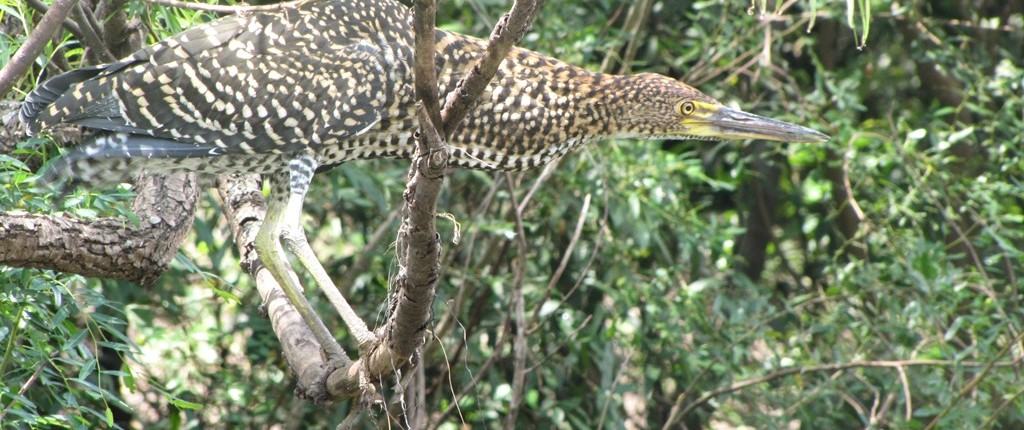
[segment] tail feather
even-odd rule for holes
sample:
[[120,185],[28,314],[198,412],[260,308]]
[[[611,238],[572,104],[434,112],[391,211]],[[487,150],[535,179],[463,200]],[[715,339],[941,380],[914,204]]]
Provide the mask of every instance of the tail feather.
[[41,173],[39,183],[46,185],[59,185],[68,181],[93,185],[111,185],[128,181],[143,171],[167,171],[179,169],[190,170],[197,168],[193,164],[201,163],[209,157],[218,155],[216,147],[189,144],[148,136],[125,133],[111,133],[82,144],[71,149],[65,154],[45,167]]
[[28,125],[29,134],[33,135],[37,133],[40,127],[35,120],[42,111],[70,89],[74,85],[92,78],[103,72],[110,65],[102,65],[98,66],[87,67],[64,73],[46,81],[27,95],[19,113],[19,117],[22,123]]

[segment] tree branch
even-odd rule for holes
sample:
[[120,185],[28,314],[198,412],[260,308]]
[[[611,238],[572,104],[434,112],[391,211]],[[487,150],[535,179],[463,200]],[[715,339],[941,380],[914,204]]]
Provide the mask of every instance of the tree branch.
[[112,62],[117,60],[107,47],[103,40],[103,29],[97,21],[91,10],[82,6],[80,2],[75,7],[73,11],[82,34],[81,42],[86,46],[88,57],[92,63],[97,64]]
[[490,35],[486,52],[480,60],[472,67],[470,72],[458,82],[454,90],[448,94],[442,115],[445,137],[450,137],[456,129],[458,125],[483,92],[512,47],[520,41],[543,4],[543,0],[517,0],[510,11],[502,16]]
[[5,96],[14,86],[18,79],[26,73],[36,58],[43,50],[53,33],[61,26],[76,4],[78,0],[55,0],[26,41],[15,53],[8,64],[0,70],[0,97]]
[[526,364],[528,352],[527,332],[525,310],[525,297],[523,291],[523,283],[527,264],[524,259],[527,253],[528,246],[526,242],[521,207],[515,196],[514,182],[510,174],[505,172],[505,182],[509,188],[510,204],[516,228],[516,242],[518,250],[515,262],[515,274],[511,292],[510,309],[512,313],[511,324],[513,324],[513,360],[512,389],[504,429],[516,429],[516,419],[522,404],[527,368]]
[[[197,202],[198,188],[196,174],[174,174],[170,175],[145,175],[136,180],[136,193],[131,210],[137,215],[138,225],[122,217],[109,217],[87,220],[51,215],[34,214],[23,212],[0,212],[0,264],[13,267],[27,267],[54,270],[86,276],[129,281],[146,284],[158,278],[166,269],[192,225]],[[26,137],[24,129],[18,121],[0,127],[0,153],[10,152]],[[63,132],[54,134],[72,141],[81,139],[80,130],[76,127],[69,127]],[[6,107],[0,108],[0,119],[16,111],[21,103],[12,103],[13,111]]]
[[[437,88],[434,55],[434,8],[432,0],[421,0],[416,3],[414,23],[416,34],[415,72],[418,104],[417,113],[420,129],[417,135],[417,154],[412,161],[403,209],[403,221],[398,240],[399,274],[392,287],[392,302],[387,322],[382,330],[384,341],[370,349],[353,367],[368,370],[370,377],[376,380],[413,362],[413,356],[423,343],[440,274],[440,240],[436,230],[436,201],[441,189],[449,155],[444,139],[435,126],[434,119],[444,118],[445,137],[456,128],[468,109],[473,105],[515,43],[521,39],[542,1],[517,1],[495,28],[485,54],[473,67],[473,72],[458,83],[440,115],[428,113],[428,106],[439,106],[436,94],[431,88]],[[329,389],[346,377],[351,378],[353,373],[335,372],[328,380]]]
[[430,120],[430,124],[420,125],[434,130],[433,135],[442,127],[435,63],[436,52],[435,47],[436,8],[434,0],[415,0],[414,29],[415,34],[414,45],[414,85],[417,101],[422,103]]
[[791,367],[776,370],[760,377],[739,381],[727,386],[707,392],[684,407],[685,395],[680,395],[671,409],[670,416],[663,426],[663,430],[672,429],[692,410],[718,396],[738,391],[748,387],[768,382],[791,375],[818,372],[839,371],[857,368],[896,368],[928,366],[961,367],[983,367],[986,372],[993,367],[1020,367],[1020,359],[1003,362],[988,362],[945,360],[922,360],[890,360],[860,361],[844,363],[836,363],[804,367]]
[[[83,38],[81,30],[75,22],[69,19],[65,19],[62,24],[65,29],[72,33],[75,38],[80,40]],[[49,8],[40,0],[27,0],[27,5],[38,12],[44,14],[48,12]]]
[[56,270],[86,276],[130,281],[146,284],[156,279],[164,272],[192,225],[197,200],[197,187],[195,174],[176,174],[163,176],[147,176],[136,183],[139,188],[131,210],[138,215],[139,226],[121,217],[84,220],[58,216],[11,212],[0,212],[0,264],[16,267],[27,267]]

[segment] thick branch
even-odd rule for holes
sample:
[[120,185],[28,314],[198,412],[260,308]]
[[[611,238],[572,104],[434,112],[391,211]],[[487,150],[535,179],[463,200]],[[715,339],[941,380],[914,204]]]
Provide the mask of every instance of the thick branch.
[[[142,176],[136,183],[136,194],[131,210],[137,216],[138,224],[121,217],[112,217],[87,220],[51,215],[32,214],[23,212],[0,212],[0,265],[49,269],[86,276],[138,282],[144,284],[156,279],[164,272],[191,227],[195,212],[198,190],[195,174],[177,174],[162,176]],[[16,121],[0,128],[0,154],[15,149],[16,143],[26,138],[24,128]],[[68,127],[64,132],[54,134],[75,141],[81,138],[78,128]],[[16,103],[0,109],[0,119],[15,111],[20,104]]]
[[[421,127],[420,138],[422,144],[410,170],[408,186],[404,194],[403,224],[399,231],[398,248],[400,270],[395,286],[396,295],[393,299],[393,308],[385,332],[389,346],[398,357],[410,357],[422,344],[440,274],[440,239],[436,230],[436,202],[443,184],[444,173],[448,165],[449,152],[435,129],[431,126]],[[418,113],[421,123],[430,121],[423,105],[419,105]]]
[[492,78],[501,62],[523,34],[539,8],[540,1],[517,1],[510,12],[503,17],[494,31],[485,54],[473,68],[473,72],[457,85],[440,115],[428,111],[430,106],[437,106],[436,93],[430,88],[437,88],[434,58],[433,0],[417,1],[415,23],[416,37],[415,70],[418,105],[417,112],[420,128],[417,141],[417,154],[412,162],[403,210],[403,224],[399,231],[398,252],[400,271],[393,287],[392,303],[387,323],[383,330],[385,341],[360,359],[375,379],[410,363],[414,354],[423,343],[440,274],[440,240],[436,230],[436,201],[442,187],[449,154],[442,135],[437,131],[432,118],[443,118],[447,136],[455,128]]
[[39,23],[29,36],[27,40],[15,53],[8,64],[0,70],[0,97],[6,95],[20,77],[26,73],[36,57],[40,54],[52,35],[63,23],[76,4],[78,0],[55,0],[53,4],[48,10]]
[[196,205],[197,189],[195,174],[176,174],[164,176],[150,176],[138,181],[139,190],[131,210],[138,215],[138,226],[123,218],[104,218],[93,220],[83,220],[59,216],[22,213],[0,213],[0,265],[49,269],[95,277],[131,281],[145,284],[154,280],[164,272],[191,227]]
[[414,20],[415,40],[414,68],[418,118],[420,125],[417,141],[417,153],[413,160],[404,197],[402,225],[399,230],[397,251],[400,270],[392,290],[394,294],[388,320],[384,330],[388,353],[377,352],[371,356],[371,364],[375,356],[396,356],[400,365],[407,362],[422,344],[440,272],[440,242],[436,229],[436,201],[443,184],[444,172],[447,168],[449,152],[436,127],[440,117],[435,66],[434,14],[436,10],[433,0],[418,0],[415,4]]

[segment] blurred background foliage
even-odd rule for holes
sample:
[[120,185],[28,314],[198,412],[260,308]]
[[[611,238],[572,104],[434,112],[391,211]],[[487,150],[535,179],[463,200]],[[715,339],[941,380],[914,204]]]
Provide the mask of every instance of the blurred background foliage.
[[[438,206],[462,227],[457,245],[454,223],[438,220],[445,244],[444,271],[418,386],[431,428],[498,428],[509,407],[513,369],[510,292],[522,287],[529,326],[526,389],[518,424],[525,428],[1024,428],[1020,364],[1024,351],[1024,313],[1018,279],[1024,262],[1024,37],[1024,3],[995,0],[871,1],[569,0],[548,3],[522,45],[587,68],[618,73],[655,72],[682,79],[731,106],[823,130],[834,137],[821,145],[681,141],[596,143],[547,169],[511,175],[455,170]],[[171,268],[155,285],[139,286],[36,270],[0,267],[0,420],[6,427],[333,428],[351,406],[343,404],[323,410],[293,397],[294,385],[250,279],[241,271],[214,193],[206,193],[193,231]],[[406,161],[382,160],[348,163],[318,178],[307,200],[305,222],[313,247],[371,325],[383,321],[388,280],[396,268],[393,241],[408,165]],[[125,215],[131,189],[78,190],[61,199],[33,187],[30,172],[57,150],[47,141],[33,138],[0,154],[0,210],[61,211],[84,217]],[[509,5],[506,0],[441,1],[438,26],[483,37]],[[214,16],[131,0],[125,6],[150,44]],[[42,14],[20,0],[0,0],[0,63],[9,59]],[[56,38],[9,99],[23,99],[50,56],[57,68],[83,64],[82,46],[67,34]],[[327,305],[324,319],[345,343],[352,344]],[[366,426],[386,425],[381,411]]]

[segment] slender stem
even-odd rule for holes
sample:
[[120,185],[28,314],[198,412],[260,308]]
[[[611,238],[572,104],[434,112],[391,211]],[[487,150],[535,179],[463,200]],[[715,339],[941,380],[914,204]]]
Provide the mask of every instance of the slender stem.
[[456,85],[455,89],[448,94],[442,116],[444,124],[444,136],[451,136],[470,109],[483,92],[512,47],[520,41],[525,34],[526,30],[541,8],[544,0],[517,0],[510,11],[501,17],[491,34],[485,54]]
[[433,0],[415,0],[414,24],[415,38],[414,44],[415,52],[414,72],[415,76],[414,85],[417,100],[425,106],[427,115],[430,119],[430,127],[436,130],[440,130],[442,126],[435,63],[436,52],[435,45],[435,37],[436,7]]
[[[857,368],[896,368],[918,366],[948,366],[971,367],[983,367],[983,370],[961,393],[973,388],[987,372],[996,367],[1014,367],[1020,364],[1020,360],[980,362],[974,361],[939,360],[877,360],[873,361],[860,361],[844,363],[836,363],[805,367],[791,367],[777,370],[760,377],[739,381],[727,386],[707,392],[688,404],[685,404],[686,397],[684,393],[677,397],[676,403],[672,407],[669,418],[661,429],[665,430],[673,428],[690,412],[699,406],[718,396],[738,391],[749,387],[796,374],[835,371]],[[944,414],[941,414],[934,419],[932,425]]]
[[592,195],[588,193],[584,198],[578,219],[572,235],[556,270],[552,276],[538,305],[535,309],[531,317],[531,327],[536,328],[542,306],[550,297],[554,287],[560,279],[566,269],[580,237],[588,214]]
[[516,429],[516,418],[521,407],[526,377],[528,370],[526,365],[528,350],[525,309],[525,297],[523,291],[523,283],[525,275],[526,263],[525,259],[528,249],[520,206],[515,195],[514,182],[510,174],[506,173],[506,178],[505,182],[508,186],[516,229],[516,242],[518,250],[517,257],[515,261],[515,274],[511,294],[510,307],[512,311],[514,328],[512,389],[509,407],[506,417],[505,429]]
[[36,58],[43,50],[52,35],[60,27],[76,4],[78,0],[55,0],[26,41],[13,55],[7,65],[0,70],[0,99],[4,97],[11,90],[18,79],[27,72],[29,68]]
[[102,35],[102,28],[97,21],[89,9],[78,3],[73,12],[77,18],[78,24],[83,36],[82,41],[86,46],[91,54],[91,59],[98,63],[107,63],[117,60],[104,43]]

